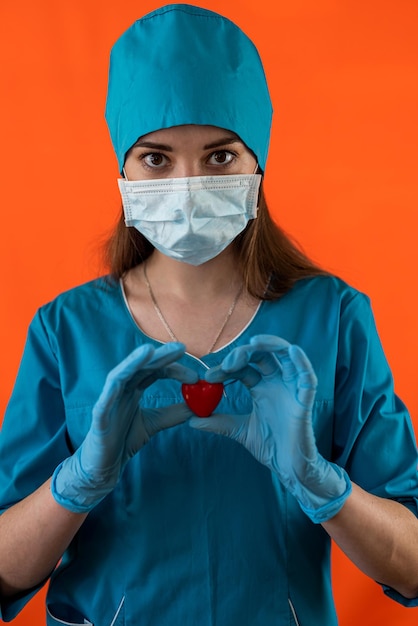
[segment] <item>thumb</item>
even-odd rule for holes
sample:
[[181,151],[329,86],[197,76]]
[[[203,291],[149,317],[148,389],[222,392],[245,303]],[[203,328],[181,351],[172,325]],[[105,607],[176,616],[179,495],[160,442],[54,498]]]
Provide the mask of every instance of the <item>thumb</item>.
[[242,426],[244,416],[224,415],[216,415],[206,418],[193,417],[189,421],[189,425],[194,429],[213,433],[231,437],[235,439]]
[[189,408],[183,403],[171,405],[163,408],[143,410],[143,417],[147,433],[150,437],[154,435],[158,432],[165,429],[170,428],[185,422],[190,418],[192,414]]

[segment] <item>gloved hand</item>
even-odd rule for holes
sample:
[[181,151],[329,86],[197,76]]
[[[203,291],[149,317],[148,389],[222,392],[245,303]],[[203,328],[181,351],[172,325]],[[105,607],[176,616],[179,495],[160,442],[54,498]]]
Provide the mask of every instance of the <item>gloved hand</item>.
[[197,373],[174,362],[185,354],[185,345],[177,343],[168,343],[156,349],[150,345],[144,345],[136,349],[108,374],[101,395],[93,408],[91,425],[84,441],[72,456],[63,461],[54,472],[51,487],[52,494],[57,502],[69,510],[76,512],[88,512],[114,488],[128,460],[133,456],[159,431],[186,421],[190,416],[190,410],[183,404],[172,405],[161,409],[142,409],[140,405],[141,397],[145,389],[158,379],[170,378],[189,383],[197,382],[198,377]]
[[214,415],[208,419],[194,418],[189,422],[192,427],[228,436],[245,446],[254,457],[278,475],[281,482],[298,501],[301,507],[314,523],[319,523],[331,518],[339,511],[351,491],[351,484],[347,475],[342,468],[326,460],[319,454],[315,441],[312,423],[312,411],[316,392],[317,380],[311,364],[303,351],[297,345],[292,345],[280,338],[268,335],[260,335],[252,338],[249,344],[234,349],[225,359],[222,364],[207,371],[206,378],[209,382],[223,382],[233,379],[240,379],[249,389],[253,402],[252,412],[246,415]]

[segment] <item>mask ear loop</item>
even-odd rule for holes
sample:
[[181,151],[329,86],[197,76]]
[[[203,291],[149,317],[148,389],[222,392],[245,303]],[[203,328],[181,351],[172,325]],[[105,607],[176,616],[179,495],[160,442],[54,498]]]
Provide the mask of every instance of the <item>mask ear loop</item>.
[[[257,212],[258,210],[259,205],[261,190],[261,185],[258,192],[257,208]],[[257,174],[257,173],[260,168],[258,163],[257,161],[255,169],[253,173],[253,175]],[[260,169],[260,175],[262,173]]]

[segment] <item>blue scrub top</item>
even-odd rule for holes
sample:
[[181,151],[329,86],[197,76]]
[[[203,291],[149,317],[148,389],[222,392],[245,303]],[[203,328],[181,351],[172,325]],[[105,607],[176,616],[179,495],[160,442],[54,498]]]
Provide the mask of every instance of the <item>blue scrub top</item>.
[[[47,625],[67,624],[181,626],[283,626],[291,624],[337,624],[330,582],[330,539],[322,527],[311,522],[273,474],[239,444],[219,435],[197,431],[184,424],[159,433],[129,462],[115,490],[90,513],[51,578],[47,599]],[[181,361],[202,375],[206,368],[219,364],[232,349],[259,333],[275,334],[301,346],[312,362],[319,381],[314,414],[314,428],[320,454],[345,468],[353,481],[375,495],[399,500],[417,514],[417,450],[408,411],[394,393],[392,377],[379,340],[368,298],[335,277],[319,277],[301,281],[280,300],[262,303],[251,322],[236,339],[223,348],[200,359],[186,354]],[[0,512],[21,500],[51,476],[56,466],[81,444],[89,428],[92,408],[100,393],[108,372],[142,343],[160,344],[140,331],[128,310],[120,283],[103,278],[70,290],[39,310],[30,327],[21,366],[0,435]],[[159,407],[183,401],[179,382],[164,379],[147,388],[142,401],[147,407]],[[243,413],[251,409],[250,393],[238,382],[229,384],[218,411]],[[36,590],[31,590],[23,597],[1,605],[0,618],[7,621],[13,618]],[[387,587],[384,592],[405,605],[418,606],[418,600],[407,600]]]

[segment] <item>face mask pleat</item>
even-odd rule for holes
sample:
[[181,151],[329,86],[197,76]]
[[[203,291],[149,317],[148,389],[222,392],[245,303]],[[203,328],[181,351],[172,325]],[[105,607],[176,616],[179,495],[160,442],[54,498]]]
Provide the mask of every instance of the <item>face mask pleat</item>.
[[261,175],[257,174],[239,175],[178,178],[144,181],[128,181],[120,178],[118,182],[122,197],[126,225],[134,227],[160,251],[166,255],[193,265],[199,265],[213,258],[225,249],[257,214],[257,204]]

